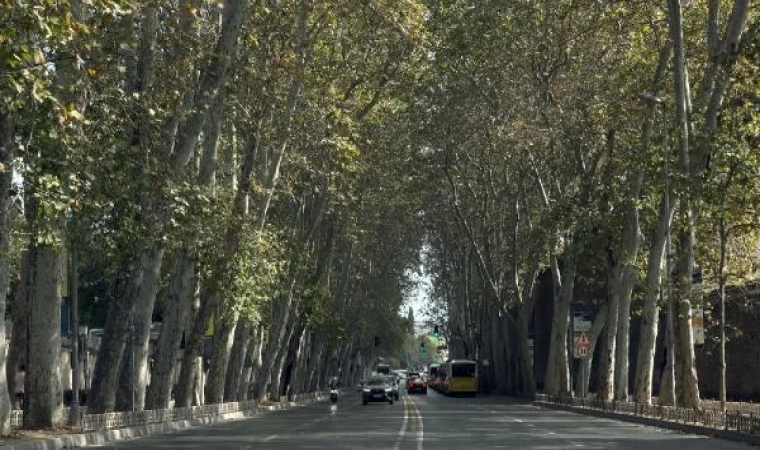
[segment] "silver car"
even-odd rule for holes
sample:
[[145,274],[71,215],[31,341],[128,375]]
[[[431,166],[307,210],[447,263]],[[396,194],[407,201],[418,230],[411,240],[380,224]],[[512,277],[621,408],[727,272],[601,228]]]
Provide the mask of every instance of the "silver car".
[[363,405],[367,405],[370,402],[387,402],[392,405],[394,401],[394,396],[392,387],[389,383],[388,377],[380,376],[374,376],[366,380],[362,385],[362,401]]

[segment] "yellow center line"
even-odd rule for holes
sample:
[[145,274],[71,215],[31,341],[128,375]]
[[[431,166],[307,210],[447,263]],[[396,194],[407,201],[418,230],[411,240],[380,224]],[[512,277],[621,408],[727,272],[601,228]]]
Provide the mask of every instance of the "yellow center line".
[[416,435],[417,450],[423,450],[424,438],[424,427],[422,417],[420,412],[418,408],[413,399],[409,397],[409,403],[413,409],[412,424],[412,430],[416,432],[417,436]]
[[406,432],[409,420],[410,404],[407,396],[404,396],[404,416],[403,420],[402,425],[398,433],[397,441],[394,447],[394,450],[399,450],[404,436]]

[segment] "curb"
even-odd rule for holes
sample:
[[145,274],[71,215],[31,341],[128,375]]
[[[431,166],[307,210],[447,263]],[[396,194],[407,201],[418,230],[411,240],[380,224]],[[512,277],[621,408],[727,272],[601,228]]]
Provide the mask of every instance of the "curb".
[[611,419],[672,430],[689,434],[693,434],[739,442],[753,446],[760,446],[760,436],[751,435],[727,430],[723,430],[696,425],[690,425],[674,422],[639,416],[588,409],[583,409],[565,405],[561,405],[538,402],[533,402],[534,406],[555,410],[571,412],[600,418]]
[[260,406],[254,410],[233,412],[209,417],[170,422],[149,424],[102,431],[95,431],[78,434],[72,434],[54,438],[0,445],[0,450],[60,450],[65,446],[71,449],[85,446],[100,445],[126,440],[130,440],[153,435],[166,434],[193,428],[213,425],[251,418],[264,415],[269,412],[290,409],[294,407],[304,406],[322,401],[326,398],[320,395],[316,400],[303,402],[286,402],[270,406]]

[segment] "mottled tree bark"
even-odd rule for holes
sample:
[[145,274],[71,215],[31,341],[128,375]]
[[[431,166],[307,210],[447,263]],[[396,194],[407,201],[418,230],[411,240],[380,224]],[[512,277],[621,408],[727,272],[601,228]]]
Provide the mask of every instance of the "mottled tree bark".
[[226,372],[230,354],[233,344],[233,339],[238,323],[238,318],[236,314],[234,317],[223,317],[221,321],[217,321],[217,332],[214,338],[214,357],[208,371],[205,390],[206,404],[223,403],[226,377]]
[[238,401],[239,385],[244,367],[245,360],[251,333],[251,325],[244,319],[240,319],[236,327],[229,361],[227,367],[224,391],[224,402]]
[[[130,341],[130,347],[123,352],[116,407],[119,411],[143,410],[145,403],[146,390],[149,378],[149,345],[153,307],[160,284],[160,274],[164,250],[156,247],[149,250],[143,255],[143,280],[138,292],[132,317]],[[134,405],[132,393],[134,389]]]
[[[12,179],[13,145],[14,124],[12,119],[5,112],[0,109],[0,163],[3,167],[0,171],[0,323],[0,365],[0,375],[11,373],[9,377],[0,376],[0,435],[4,436],[10,434],[10,424],[9,419],[12,406],[11,399],[15,397],[15,392],[8,390],[9,384],[12,389],[15,384],[15,371],[17,358],[8,358],[12,370],[8,371],[6,365],[6,356],[10,356],[6,338],[5,316],[10,276],[10,247],[12,224],[14,213]],[[4,63],[0,63],[0,67],[4,67]]]
[[135,298],[143,277],[141,260],[131,268],[117,281],[116,292],[116,297],[124,302],[121,306],[113,306],[114,303],[123,303],[117,300],[109,307],[102,337],[95,364],[91,389],[88,395],[88,412],[97,414],[112,411],[115,407],[117,390],[123,355],[130,335],[131,315],[132,308],[128,299]]
[[[28,362],[25,380],[25,395],[27,399],[24,421],[25,427],[34,429],[48,427],[55,427],[63,425],[63,394],[60,379],[60,326],[61,322],[60,289],[63,273],[63,253],[60,247],[38,244],[32,244],[29,251],[31,268],[28,304],[29,309]],[[62,234],[58,234],[58,239],[62,238]]]
[[[670,226],[673,208],[667,208],[664,196],[663,198],[658,220],[654,231],[649,253],[644,306],[642,315],[638,347],[634,387],[634,400],[640,402],[651,403],[652,381],[654,360],[659,314],[659,307],[657,303],[660,291],[662,265],[664,254],[666,233]],[[657,67],[652,81],[651,90],[653,95],[657,95],[661,88],[672,50],[672,42],[668,41],[661,49]],[[652,100],[647,105],[647,112],[642,128],[642,151],[647,152],[651,146],[651,137],[658,105],[656,101]],[[638,177],[643,176],[639,172]]]
[[[693,213],[693,192],[688,189],[682,196],[679,210],[681,218],[678,222],[678,249],[679,257],[677,281],[679,290],[675,305],[676,314],[674,318],[676,342],[676,387],[679,404],[689,408],[700,408],[698,383],[697,379],[691,322],[691,279],[694,263],[695,228]],[[674,85],[678,130],[679,152],[679,167],[682,175],[689,176],[691,168],[689,142],[690,133],[689,112],[690,101],[686,73],[686,67],[681,5],[679,0],[668,0],[670,35],[674,45]]]
[[655,353],[660,309],[658,303],[661,289],[662,269],[665,253],[666,234],[673,216],[673,208],[668,216],[666,210],[666,204],[663,198],[660,210],[660,215],[651,240],[646,280],[646,289],[641,322],[641,329],[638,347],[634,400],[638,402],[651,403]]
[[548,365],[545,380],[545,392],[550,395],[569,395],[569,373],[567,345],[570,307],[575,279],[576,269],[575,258],[568,253],[562,273],[560,273],[558,261],[554,256],[552,263],[552,270],[554,289],[554,308]]
[[610,270],[607,283],[608,303],[608,310],[604,337],[605,341],[600,369],[600,382],[598,396],[603,399],[609,401],[614,398],[614,388],[616,363],[615,362],[616,350],[617,328],[619,315],[620,295],[621,274],[622,268],[619,263],[614,263]]
[[180,249],[175,256],[168,296],[167,309],[162,322],[162,330],[156,347],[155,363],[147,393],[145,403],[146,409],[163,409],[168,407],[173,385],[173,375],[176,368],[176,358],[180,347],[182,335],[192,306],[193,296],[195,285],[195,261],[192,255],[185,249]]
[[[12,330],[6,369],[8,388],[8,392],[11,398],[12,403],[16,403],[16,393],[18,388],[23,386],[16,386],[16,377],[21,365],[26,365],[28,307],[27,302],[27,287],[29,283],[29,255],[26,250],[22,255],[19,281],[15,293],[12,314]],[[16,409],[21,409],[19,405]]]
[[261,365],[261,361],[264,335],[264,327],[259,323],[255,328],[249,344],[249,348],[246,355],[245,369],[241,377],[238,396],[240,400],[249,399],[250,389],[255,381],[254,377],[258,369]]
[[284,340],[287,335],[286,325],[290,318],[293,295],[293,291],[296,281],[295,269],[291,266],[291,271],[288,282],[288,290],[281,298],[277,299],[273,308],[274,309],[270,323],[266,345],[262,355],[262,363],[256,372],[253,393],[253,398],[259,400],[265,400],[265,394],[269,388],[270,378],[278,352],[282,347]]
[[529,331],[530,321],[532,317],[536,298],[535,297],[536,293],[534,288],[537,271],[530,271],[527,275],[527,282],[523,287],[521,295],[521,301],[518,307],[517,329],[518,349],[517,349],[520,367],[521,389],[521,393],[526,396],[531,397],[536,393],[536,384],[533,366],[533,362],[530,355],[529,336]]

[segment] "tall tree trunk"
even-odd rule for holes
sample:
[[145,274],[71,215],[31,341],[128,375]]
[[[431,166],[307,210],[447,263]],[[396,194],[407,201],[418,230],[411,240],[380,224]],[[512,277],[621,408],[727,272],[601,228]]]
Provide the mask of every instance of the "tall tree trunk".
[[224,400],[224,394],[227,366],[229,361],[229,357],[233,344],[233,339],[238,323],[237,313],[232,317],[221,316],[221,320],[217,320],[217,332],[214,337],[214,354],[208,372],[205,390],[206,404],[222,403]]
[[[293,371],[291,378],[290,387],[288,391],[289,400],[292,400],[294,395],[305,392],[305,379],[307,375],[306,364],[311,347],[311,337],[312,333],[307,326],[302,333],[295,356]],[[346,385],[350,385],[350,381],[343,384]]]
[[[692,322],[692,310],[690,297],[692,292],[691,285],[691,277],[693,269],[693,246],[690,250],[682,249],[679,255],[679,292],[676,298],[675,312],[676,350],[676,386],[679,405],[689,408],[700,408],[699,390],[696,369],[696,360],[693,337]],[[693,241],[691,237],[682,234],[680,238]],[[685,234],[694,236],[691,232]]]
[[[618,300],[617,311],[618,316],[615,330],[609,330],[616,332],[614,345],[615,353],[614,361],[616,366],[614,370],[614,397],[618,400],[628,400],[629,392],[629,352],[631,296],[637,276],[637,257],[641,241],[638,204],[643,178],[642,171],[637,171],[633,177],[630,187],[629,197],[626,202],[625,220],[619,257],[620,272],[615,280],[618,288]],[[645,148],[648,148],[651,132],[651,120],[643,126]],[[662,68],[658,73],[664,72],[664,68],[670,51],[662,50],[660,57]],[[650,118],[654,115],[655,103],[650,108]],[[656,76],[655,87],[659,84]]]
[[[691,321],[692,314],[691,307],[691,280],[694,264],[695,225],[692,209],[693,205],[692,190],[687,188],[682,197],[680,211],[681,218],[678,222],[678,252],[679,256],[678,271],[678,295],[676,305],[675,325],[677,350],[676,369],[677,377],[676,386],[679,403],[688,408],[699,408],[700,406]],[[678,124],[679,156],[679,168],[683,176],[689,176],[691,169],[689,142],[690,124],[688,114],[690,101],[686,76],[686,68],[681,5],[679,0],[668,0],[670,35],[674,45],[674,86]]]
[[[0,109],[0,163],[3,167],[0,173],[0,323],[0,365],[0,435],[4,436],[10,434],[10,426],[11,398],[16,396],[14,391],[8,392],[7,378],[1,375],[8,373],[6,366],[6,357],[9,353],[6,338],[5,316],[10,276],[10,245],[13,213],[14,209],[12,193],[12,181],[13,143],[14,125],[11,118]],[[12,385],[15,385],[15,370],[12,370],[13,376]],[[15,369],[15,361],[10,358],[12,364],[11,368]]]
[[[660,289],[661,269],[665,244],[665,235],[670,226],[673,208],[667,207],[664,196],[660,210],[659,217],[651,244],[648,262],[645,297],[640,330],[634,386],[634,400],[640,402],[651,403],[652,379],[659,314],[659,307],[657,303]],[[661,89],[673,46],[670,40],[661,49],[651,87],[652,95],[656,96]],[[648,152],[651,146],[651,140],[658,104],[656,98],[648,101],[646,114],[642,129],[642,152]],[[637,175],[640,186],[642,175],[640,171]]]
[[603,348],[603,352],[601,364],[600,376],[599,397],[608,401],[612,400],[614,395],[616,344],[618,319],[619,315],[621,274],[622,268],[618,262],[614,262],[610,270],[607,283],[608,299],[608,316],[606,321],[605,336],[605,344]]
[[668,305],[666,332],[666,366],[661,376],[659,396],[659,405],[676,406],[676,381],[675,370],[677,351],[675,341],[675,317],[674,319],[675,309],[671,296],[667,299]]
[[301,345],[305,329],[299,318],[298,323],[291,328],[291,334],[287,351],[282,359],[280,373],[277,377],[280,385],[278,389],[272,391],[283,393],[290,400],[294,391],[293,384],[295,380],[298,360],[298,351]]
[[353,355],[353,350],[354,346],[353,342],[349,342],[346,343],[342,358],[341,359],[341,365],[339,382],[343,383],[343,384],[347,383],[350,376],[350,370],[351,362]]
[[304,389],[308,392],[312,392],[317,389],[318,375],[319,372],[323,363],[323,356],[325,344],[323,339],[321,339],[321,333],[315,332],[316,333],[312,340],[311,354],[308,359],[309,364],[307,367],[308,374],[305,383],[306,388]]
[[517,335],[518,345],[517,352],[519,360],[520,370],[520,375],[522,382],[521,393],[531,398],[536,392],[536,384],[532,358],[530,354],[529,337],[529,331],[530,321],[532,317],[537,293],[535,287],[536,278],[538,275],[538,270],[532,270],[527,273],[526,282],[521,293],[521,301],[518,307],[517,330]]
[[235,329],[235,333],[227,369],[224,391],[224,401],[229,402],[238,401],[239,386],[249,344],[251,332],[251,326],[248,321],[244,319],[240,319]]
[[[21,367],[26,365],[27,335],[28,306],[27,303],[30,266],[28,250],[22,254],[19,281],[15,292],[12,315],[12,330],[6,369],[8,391],[11,398],[12,403],[16,404],[16,393],[19,388],[23,388],[25,386],[18,386],[16,382],[16,376]],[[15,409],[21,409],[20,405]]]
[[631,245],[624,251],[624,255],[627,259],[622,268],[620,284],[620,297],[618,314],[616,344],[615,369],[615,399],[627,401],[629,396],[629,351],[631,298],[637,272],[636,261],[640,240],[639,236],[638,213],[636,206],[632,206],[633,210],[630,212],[637,218],[631,220],[630,226],[634,229],[631,233],[636,237],[631,236],[625,240],[632,239],[625,246]]
[[[61,299],[60,290],[62,278],[63,258],[62,247],[56,247],[34,243],[29,250],[31,270],[28,303],[29,310],[28,359],[29,363],[26,369],[25,386],[26,404],[24,426],[32,429],[63,426],[63,394],[60,379],[60,335],[61,313],[60,303]],[[60,228],[54,232],[60,240],[62,236]],[[31,206],[35,211],[38,206]]]
[[298,321],[296,309],[296,305],[293,305],[286,321],[284,325],[285,333],[284,337],[278,347],[270,370],[268,391],[269,395],[272,400],[279,401],[281,389],[281,377],[284,366],[285,360],[290,348],[290,342],[294,337]]
[[261,361],[264,335],[264,327],[259,323],[252,332],[252,336],[249,343],[249,348],[246,355],[245,369],[241,377],[239,388],[239,400],[249,399],[249,394],[252,386],[255,381],[254,378],[256,372],[261,365]]
[[208,325],[210,309],[207,301],[202,300],[193,317],[192,323],[192,327],[185,332],[185,346],[176,388],[175,401],[175,407],[186,407],[192,405],[193,397],[193,388],[195,384],[194,378],[198,368],[197,366],[204,335]]
[[[134,298],[143,278],[142,267],[141,261],[128,270],[129,275],[123,274],[117,282],[116,291],[118,300],[114,300],[108,310],[106,321],[95,364],[92,383],[87,402],[88,412],[97,414],[112,411],[115,406],[117,389],[120,370],[124,369],[121,365],[124,352],[130,335],[131,317],[131,310],[130,299]],[[114,306],[118,302],[121,306]]]
[[136,340],[136,336],[139,332],[137,329],[135,321],[131,320],[125,346],[122,356],[120,364],[119,380],[116,392],[114,408],[117,411],[133,411],[136,402],[134,396],[136,392],[135,386],[136,372],[135,364]]
[[487,319],[487,326],[490,333],[490,337],[487,341],[487,347],[486,353],[488,357],[492,374],[490,378],[492,389],[501,394],[506,394],[508,389],[508,360],[505,346],[509,340],[508,334],[505,328],[502,324],[503,318],[496,307],[492,305],[491,312]]
[[518,332],[517,330],[519,348],[518,352],[521,373],[520,374],[522,382],[521,387],[521,393],[526,396],[531,397],[536,393],[536,384],[531,356],[530,357],[529,328],[529,322],[533,313],[534,297],[531,295],[529,299],[519,306],[518,317]]
[[143,256],[142,263],[143,280],[138,292],[133,312],[131,325],[130,346],[123,354],[121,375],[120,375],[116,408],[121,411],[142,410],[145,405],[145,397],[149,376],[148,360],[153,307],[160,284],[160,275],[164,250],[160,248],[155,247],[146,251]]
[[177,355],[180,348],[183,333],[192,305],[195,282],[195,260],[187,249],[180,249],[175,256],[168,296],[167,309],[162,322],[162,329],[156,347],[155,362],[147,392],[145,402],[146,409],[163,409],[168,407],[170,401]]
[[646,288],[641,323],[637,360],[634,401],[651,404],[654,364],[660,310],[658,302],[661,291],[662,268],[665,255],[666,236],[676,208],[670,208],[670,214],[664,197],[661,205],[659,217],[651,240],[646,279]]
[[296,279],[295,262],[291,266],[288,283],[288,291],[280,298],[275,300],[274,310],[272,316],[265,349],[262,356],[262,363],[256,372],[254,388],[254,399],[263,400],[269,386],[270,378],[278,352],[282,349],[284,341],[287,336],[287,325],[290,320],[291,308]]
[[727,277],[725,272],[727,255],[727,235],[725,223],[725,219],[722,215],[719,225],[720,252],[719,273],[720,316],[719,317],[720,324],[719,351],[719,396],[721,411],[726,412],[726,313],[726,285]]
[[545,385],[545,392],[550,395],[568,395],[570,388],[569,383],[567,342],[568,338],[569,315],[576,273],[576,265],[574,256],[568,251],[565,260],[565,266],[560,274],[558,260],[554,257],[552,263],[552,272],[554,284],[554,294],[555,298],[549,356]]

